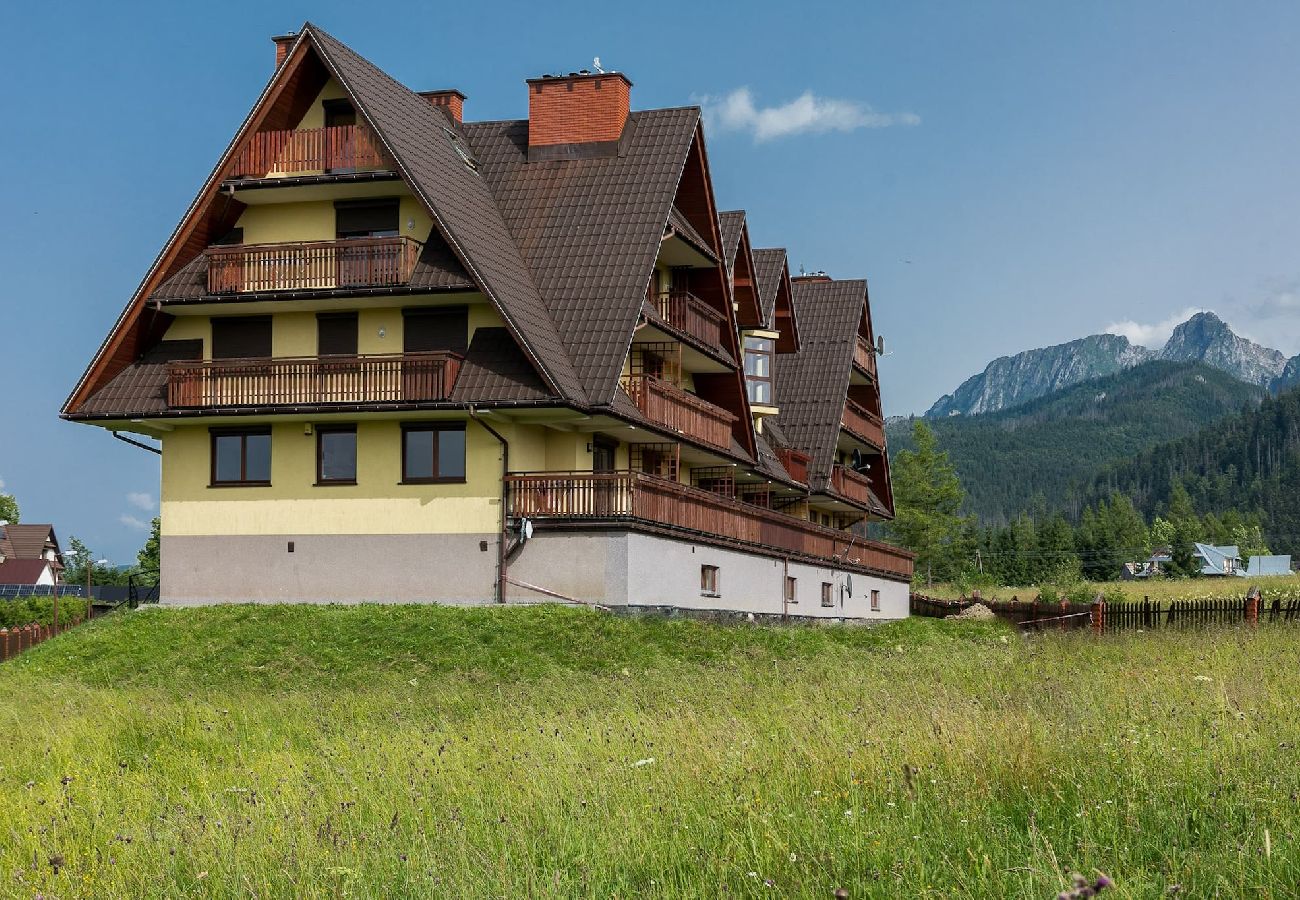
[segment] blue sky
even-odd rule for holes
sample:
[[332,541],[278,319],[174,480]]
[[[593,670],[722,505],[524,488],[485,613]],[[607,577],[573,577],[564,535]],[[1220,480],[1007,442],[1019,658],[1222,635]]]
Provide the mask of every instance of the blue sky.
[[467,119],[521,117],[526,113],[525,77],[588,66],[593,57],[630,75],[636,108],[704,102],[712,112],[706,139],[719,203],[748,209],[756,246],[788,246],[793,266],[870,279],[875,321],[892,354],[881,365],[889,413],[918,412],[996,356],[1114,328],[1154,342],[1190,309],[1214,308],[1238,331],[1291,354],[1300,352],[1300,164],[1300,5],[1292,3],[860,3],[547,3],[384,5],[345,3],[10,4],[0,24],[12,127],[0,146],[0,271],[0,482],[20,499],[26,521],[50,521],[116,562],[130,562],[157,507],[158,459],[114,441],[101,430],[59,422],[56,411],[270,74],[274,52],[269,37],[312,19],[414,89],[458,87],[468,95]]

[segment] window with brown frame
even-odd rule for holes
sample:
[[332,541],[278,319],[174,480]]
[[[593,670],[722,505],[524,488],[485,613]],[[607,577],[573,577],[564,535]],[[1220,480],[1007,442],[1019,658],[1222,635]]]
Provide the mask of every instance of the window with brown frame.
[[792,576],[786,576],[784,587],[786,604],[797,604],[797,579]]
[[833,588],[832,583],[823,582],[821,585],[821,607],[834,607]]
[[316,428],[317,442],[317,485],[353,485],[357,483],[357,433],[355,425],[330,425]]
[[880,590],[870,590],[870,609],[873,611],[880,611]]
[[437,483],[464,482],[466,478],[466,435],[464,422],[412,423],[402,425],[402,483]]
[[772,365],[774,350],[774,343],[773,339],[749,336],[744,339],[744,364],[746,384],[750,404],[768,406],[773,405],[773,384]]
[[711,565],[701,565],[701,594],[705,596],[719,596],[719,567]]
[[215,486],[269,486],[271,482],[271,432],[269,427],[237,429],[210,429],[211,451],[210,485]]

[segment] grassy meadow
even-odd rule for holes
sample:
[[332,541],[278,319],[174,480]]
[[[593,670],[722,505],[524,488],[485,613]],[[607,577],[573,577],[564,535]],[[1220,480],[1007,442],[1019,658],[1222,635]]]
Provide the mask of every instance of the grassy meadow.
[[1300,705],[1295,702],[1300,631],[1286,626],[1096,637],[1080,632],[1023,638],[1000,624],[911,620],[874,628],[727,626],[655,619],[630,620],[573,608],[233,607],[116,613],[52,640],[0,667],[0,896],[61,898],[208,897],[830,897],[841,887],[852,897],[1056,897],[1074,872],[1109,874],[1115,897],[1293,897],[1300,882]]
[[[1069,593],[1104,594],[1110,603],[1118,600],[1139,602],[1146,598],[1164,603],[1174,600],[1197,599],[1221,599],[1229,597],[1245,597],[1250,588],[1258,586],[1264,599],[1269,600],[1275,597],[1289,599],[1300,595],[1300,576],[1271,576],[1251,579],[1238,577],[1164,578],[1149,580],[1086,582],[1069,587]],[[984,598],[1004,600],[1018,599],[1030,601],[1052,585],[1032,585],[1017,587],[980,587],[980,593]],[[950,582],[930,585],[915,584],[914,590],[927,596],[944,599],[957,599],[970,589]]]

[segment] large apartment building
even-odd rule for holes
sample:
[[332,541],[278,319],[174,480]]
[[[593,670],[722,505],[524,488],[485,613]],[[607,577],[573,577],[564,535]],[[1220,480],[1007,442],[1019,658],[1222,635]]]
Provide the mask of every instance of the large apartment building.
[[751,248],[745,214],[716,210],[699,109],[630,110],[631,82],[620,73],[583,72],[527,80],[527,120],[468,122],[459,90],[411,91],[309,23],[297,34],[277,37],[275,73],[64,406],[65,418],[156,439],[161,445],[162,600],[169,604],[251,601],[595,602],[614,607],[662,607],[856,619],[904,617],[913,560],[904,551],[862,538],[854,526],[893,515],[866,281],[790,276],[784,250]]

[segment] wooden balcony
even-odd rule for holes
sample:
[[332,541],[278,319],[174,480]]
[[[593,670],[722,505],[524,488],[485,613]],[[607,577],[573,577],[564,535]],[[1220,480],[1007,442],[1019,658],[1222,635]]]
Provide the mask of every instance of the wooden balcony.
[[652,422],[677,433],[720,449],[730,449],[733,425],[737,419],[734,415],[688,392],[665,380],[649,375],[637,375],[624,378],[623,386],[639,410]]
[[808,469],[811,459],[809,455],[795,450],[786,448],[776,452],[778,458],[792,479],[806,485],[808,481]]
[[634,472],[544,472],[506,475],[508,516],[543,520],[643,522],[662,527],[687,531],[721,543],[746,545],[835,563],[836,556],[848,561],[851,568],[866,568],[900,579],[910,579],[913,566],[912,556],[899,548],[863,539],[770,509],[753,506],[731,498],[655,476]]
[[869,480],[863,475],[846,466],[836,463],[832,469],[830,484],[832,491],[847,500],[861,506],[874,509],[877,504],[873,500]]
[[421,251],[421,243],[401,236],[296,243],[214,246],[205,251],[208,262],[208,292],[220,294],[386,287],[408,284]]
[[881,418],[850,399],[846,399],[841,422],[843,428],[855,437],[883,452],[885,448],[884,424]]
[[726,317],[689,292],[681,291],[669,291],[658,294],[655,304],[660,316],[674,328],[697,339],[711,348],[721,349],[724,330],[726,326]]
[[233,161],[227,177],[259,178],[314,173],[349,172],[368,169],[386,168],[387,164],[379,143],[369,129],[361,124],[310,129],[256,132]]
[[855,342],[853,361],[854,366],[874,380],[877,376],[876,361],[876,353],[870,343],[863,336],[858,335]]
[[259,359],[238,359],[174,362],[168,368],[168,405],[173,408],[252,407],[389,404],[403,404],[446,400],[455,384],[461,360],[457,354],[440,352],[406,354]]

